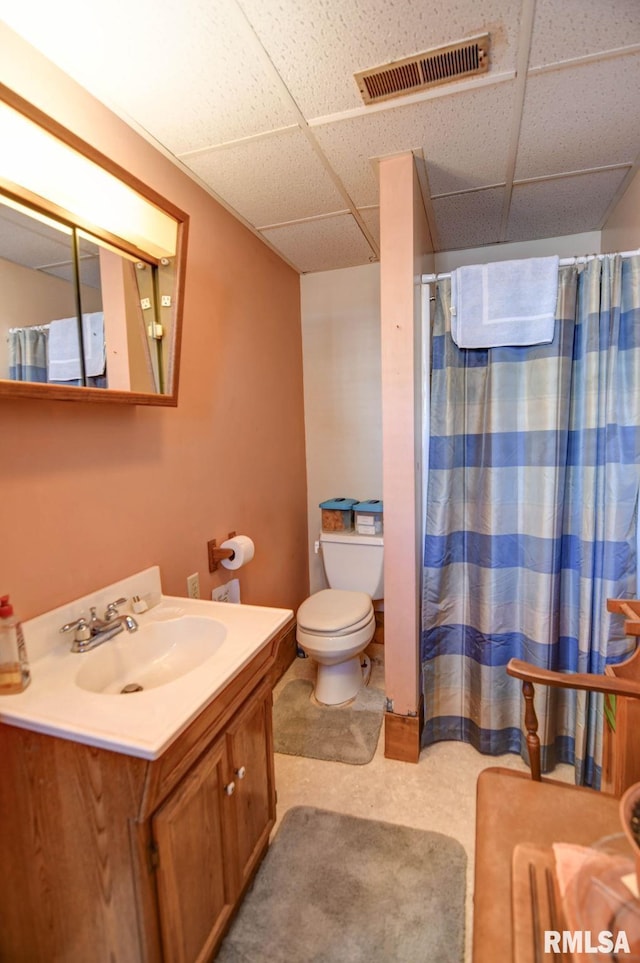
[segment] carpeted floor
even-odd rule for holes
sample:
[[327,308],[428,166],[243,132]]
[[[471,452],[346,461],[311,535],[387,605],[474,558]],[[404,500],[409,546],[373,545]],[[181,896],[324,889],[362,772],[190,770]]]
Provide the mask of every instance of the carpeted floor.
[[346,706],[321,706],[312,701],[313,683],[305,679],[297,679],[287,683],[275,702],[273,716],[275,752],[360,765],[370,762],[375,752],[383,716],[384,692],[370,687],[363,687],[353,702]]
[[463,963],[466,853],[460,843],[445,835],[307,807],[295,807],[287,812],[260,869],[216,957],[216,963]]

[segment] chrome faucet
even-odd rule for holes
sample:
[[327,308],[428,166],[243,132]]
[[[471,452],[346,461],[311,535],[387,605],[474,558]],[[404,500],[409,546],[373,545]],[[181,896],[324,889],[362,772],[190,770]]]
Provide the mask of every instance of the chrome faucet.
[[104,619],[99,619],[96,613],[96,607],[91,607],[89,621],[82,617],[61,627],[60,632],[62,633],[74,630],[74,640],[70,650],[75,653],[83,653],[93,649],[117,635],[126,627],[128,632],[135,632],[138,628],[138,622],[130,615],[119,615],[116,607],[122,604],[127,600],[123,598],[107,605]]
[[120,615],[118,612],[118,606],[125,604],[127,598],[121,598],[113,602],[108,604],[106,608],[103,624],[105,627],[119,623],[125,627],[128,632],[135,632],[138,628],[138,624],[131,614]]

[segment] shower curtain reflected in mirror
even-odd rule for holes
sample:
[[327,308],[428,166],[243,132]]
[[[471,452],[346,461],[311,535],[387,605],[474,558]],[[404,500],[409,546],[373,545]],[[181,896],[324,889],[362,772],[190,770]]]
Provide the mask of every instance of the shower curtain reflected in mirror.
[[[623,618],[606,613],[606,597],[636,596],[638,495],[640,471],[640,257],[606,257],[559,269],[558,309],[553,343],[525,347],[461,350],[450,337],[450,280],[438,281],[431,349],[430,424],[426,509],[421,653],[425,711],[424,745],[448,739],[467,741],[488,755],[515,752],[527,757],[520,681],[507,677],[505,667],[512,656],[555,670],[601,673],[606,663],[620,661],[633,650],[634,641],[624,635]],[[560,762],[575,764],[577,783],[600,785],[602,706],[601,696],[540,687],[536,696],[544,770]]]
[[14,381],[41,382],[47,382],[47,352],[48,332],[46,326],[33,326],[29,327],[10,329],[8,335],[8,377]]

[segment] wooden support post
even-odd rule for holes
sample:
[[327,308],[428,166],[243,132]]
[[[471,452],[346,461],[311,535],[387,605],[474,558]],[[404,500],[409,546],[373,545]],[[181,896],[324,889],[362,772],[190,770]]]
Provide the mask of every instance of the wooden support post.
[[538,722],[534,706],[534,687],[532,683],[524,680],[522,688],[525,704],[525,726],[527,733],[526,739],[528,748],[532,780],[541,781],[540,741],[537,733],[538,729]]

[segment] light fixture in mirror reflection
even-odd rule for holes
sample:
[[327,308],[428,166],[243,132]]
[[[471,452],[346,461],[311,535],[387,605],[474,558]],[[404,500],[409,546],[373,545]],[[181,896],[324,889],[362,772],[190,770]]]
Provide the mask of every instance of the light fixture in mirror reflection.
[[[0,85],[0,139],[12,149],[0,151],[0,399],[3,395],[143,404],[176,404],[187,217],[102,155]],[[13,137],[5,139],[4,124],[9,123]],[[81,185],[89,191],[85,198],[75,189]]]
[[163,321],[159,297],[171,305],[174,288],[174,270],[171,258],[163,258],[158,265],[135,258],[81,231],[16,204],[6,205],[0,196],[0,333],[0,375],[12,381],[66,386],[83,386],[147,393],[164,393],[170,378],[168,368],[169,352],[163,348],[171,333],[171,314]]

